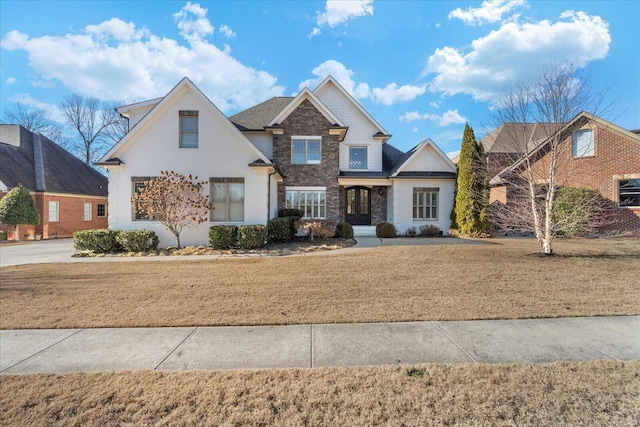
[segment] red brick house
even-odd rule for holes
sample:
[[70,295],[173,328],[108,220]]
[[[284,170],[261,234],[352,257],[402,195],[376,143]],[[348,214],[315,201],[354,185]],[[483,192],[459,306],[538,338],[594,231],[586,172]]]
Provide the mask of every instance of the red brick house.
[[[606,228],[613,231],[626,232],[640,232],[640,131],[629,131],[598,117],[583,112],[559,129],[560,139],[558,158],[557,180],[558,186],[584,187],[596,190],[605,198],[614,203],[617,208],[615,223]],[[506,178],[509,174],[520,173],[524,161],[520,159],[498,173],[491,179],[491,201],[508,204],[510,200],[510,187]],[[533,174],[540,177],[540,183],[543,184],[551,154],[546,149],[549,139],[534,144],[533,155]],[[492,157],[489,149],[488,158]],[[503,152],[498,156],[506,156]]]
[[[2,124],[0,128],[0,200],[10,190],[19,184],[27,188],[34,198],[41,219],[39,225],[20,225],[20,239],[70,237],[76,230],[107,228],[107,178],[50,140],[40,134],[31,132],[22,126]],[[6,233],[8,239],[14,239],[12,226],[0,225],[0,229]]]

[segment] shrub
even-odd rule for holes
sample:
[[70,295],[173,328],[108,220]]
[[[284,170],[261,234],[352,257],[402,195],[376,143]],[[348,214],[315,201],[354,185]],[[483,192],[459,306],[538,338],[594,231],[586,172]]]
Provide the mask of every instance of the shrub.
[[417,235],[417,231],[415,226],[412,226],[408,228],[405,234],[408,237],[416,237]]
[[238,236],[240,247],[247,249],[251,249],[258,248],[264,246],[267,240],[268,236],[268,227],[264,225],[245,225],[238,227]]
[[338,237],[348,239],[352,239],[354,235],[354,231],[353,228],[351,224],[347,222],[341,222],[337,224],[335,233],[336,237]]
[[388,222],[382,222],[376,225],[376,236],[380,238],[393,238],[397,236],[397,231],[394,225]]
[[598,226],[606,223],[605,218],[608,210],[606,201],[602,197],[597,191],[588,188],[576,187],[563,187],[558,190],[555,200],[553,215],[558,233],[568,236],[588,236],[596,233]]
[[268,226],[268,234],[269,240],[278,241],[288,241],[292,239],[294,234],[292,232],[292,217],[278,217],[270,220]]
[[77,250],[88,250],[97,253],[113,253],[122,251],[122,246],[117,239],[122,230],[110,229],[98,229],[96,230],[87,230],[77,231],[73,233],[74,247]]
[[238,228],[234,225],[216,225],[210,227],[209,232],[209,243],[212,248],[217,249],[228,249],[234,246],[236,242],[237,236],[237,232]]
[[136,229],[132,230],[122,231],[116,236],[116,241],[122,246],[125,251],[132,252],[142,252],[157,249],[159,240],[155,232],[147,229]]
[[1,231],[0,232],[0,241],[6,240],[7,238],[5,232]]
[[285,209],[280,209],[278,212],[278,217],[293,217],[297,220],[301,219],[303,217],[304,213],[303,211],[299,209],[287,208]]
[[299,222],[295,225],[299,228],[308,232],[309,239],[312,240],[316,237],[321,237],[319,238],[326,239],[335,236],[335,223],[330,220],[304,220]]
[[438,237],[442,234],[438,226],[432,225],[426,226],[428,225],[421,225],[420,228],[419,233],[420,237],[427,237],[431,238],[434,237]]

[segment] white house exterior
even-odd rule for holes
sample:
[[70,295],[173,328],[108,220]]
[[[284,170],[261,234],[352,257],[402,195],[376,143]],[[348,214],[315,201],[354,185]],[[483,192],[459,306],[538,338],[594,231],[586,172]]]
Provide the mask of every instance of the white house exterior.
[[361,233],[374,233],[375,224],[384,221],[393,222],[401,234],[411,227],[435,225],[445,232],[449,227],[449,214],[452,208],[456,167],[433,142],[427,139],[405,154],[387,143],[390,136],[333,78],[329,77],[314,90],[304,89],[295,97],[273,98],[230,117],[224,116],[216,107],[187,77],[164,97],[118,108],[119,112],[129,119],[129,133],[97,162],[109,171],[109,227],[121,229],[148,228],[159,234],[161,247],[173,244],[173,235],[157,222],[141,218],[135,213],[130,200],[140,182],[159,175],[161,170],[171,170],[186,175],[192,174],[209,183],[206,187],[215,207],[206,223],[182,231],[181,240],[184,244],[208,244],[208,227],[218,224],[266,224],[280,209],[290,207],[302,209],[309,218],[349,222]]

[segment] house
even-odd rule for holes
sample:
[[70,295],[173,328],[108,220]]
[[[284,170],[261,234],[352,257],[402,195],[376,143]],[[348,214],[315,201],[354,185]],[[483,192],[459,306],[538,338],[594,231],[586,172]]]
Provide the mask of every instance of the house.
[[[615,223],[605,227],[611,231],[628,232],[640,232],[640,131],[629,131],[601,118],[582,112],[565,125],[556,125],[556,132],[546,133],[540,130],[546,125],[540,124],[527,125],[532,135],[529,150],[533,158],[532,171],[534,177],[540,177],[540,183],[544,183],[550,159],[548,144],[553,140],[560,141],[558,147],[557,186],[584,187],[596,190],[606,199],[610,200],[617,208]],[[509,174],[522,173],[523,161],[521,156],[508,166],[496,173],[491,180],[491,202],[498,201],[507,205],[510,201]],[[508,131],[508,127],[502,127],[481,141],[489,140],[488,159],[493,155],[497,162],[515,154],[504,152],[492,153],[492,147],[508,147],[510,136],[514,133]],[[545,138],[544,134],[553,136]],[[517,126],[512,124],[504,126]]]
[[[45,239],[59,237],[70,237],[77,230],[107,228],[107,195],[108,183],[106,177],[39,133],[34,133],[19,125],[1,124],[0,129],[0,199],[17,184],[22,184],[33,195],[36,207],[40,215],[40,225],[20,226],[20,240],[27,238],[33,239],[38,236]],[[14,227],[0,226],[7,234],[7,239],[13,239]]]
[[306,87],[294,97],[275,97],[228,118],[186,77],[164,97],[121,107],[118,112],[129,120],[129,132],[97,164],[109,170],[109,227],[124,229],[148,227],[160,235],[161,243],[171,241],[171,236],[161,225],[143,218],[133,210],[130,199],[142,182],[158,175],[161,170],[172,170],[207,180],[213,207],[207,224],[184,231],[180,239],[189,244],[207,244],[207,227],[216,224],[265,224],[283,208],[298,208],[304,212],[305,218],[348,222],[355,226],[356,233],[374,235],[377,222],[388,221],[394,223],[399,232],[422,225],[435,225],[445,232],[449,228],[455,181],[455,166],[429,138],[405,153],[387,143],[391,136],[367,111],[332,78],[328,78],[312,91]]

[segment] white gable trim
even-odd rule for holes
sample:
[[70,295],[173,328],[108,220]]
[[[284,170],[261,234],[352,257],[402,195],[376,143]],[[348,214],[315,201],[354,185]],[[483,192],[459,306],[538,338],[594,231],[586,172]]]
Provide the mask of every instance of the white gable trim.
[[446,155],[430,138],[423,141],[414,149],[412,155],[403,162],[391,176],[392,177],[397,177],[399,173],[403,171],[404,168],[424,150],[429,146],[431,146],[439,157],[443,160],[448,167],[450,171],[456,173],[457,169],[456,165]]
[[111,158],[116,157],[128,147],[135,138],[136,135],[144,129],[149,122],[155,119],[156,112],[161,110],[164,106],[171,102],[176,95],[185,87],[192,92],[203,101],[211,106],[212,111],[218,116],[221,122],[237,135],[239,139],[245,143],[245,148],[247,149],[259,159],[270,165],[271,161],[256,147],[247,138],[195,85],[189,78],[185,77],[148,112],[137,124],[100,159],[97,163],[101,163],[106,161]]
[[325,86],[331,83],[358,109],[371,123],[375,127],[384,135],[390,135],[358,102],[336,81],[332,76],[328,76],[313,92],[316,93],[320,90]]
[[345,126],[308,88],[304,88],[269,124],[266,126],[268,127],[281,124],[304,100],[309,100],[314,106],[332,125]]

